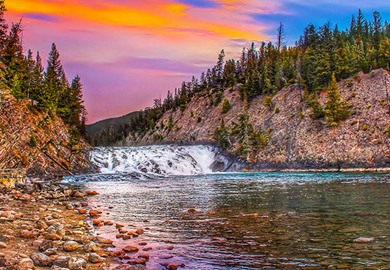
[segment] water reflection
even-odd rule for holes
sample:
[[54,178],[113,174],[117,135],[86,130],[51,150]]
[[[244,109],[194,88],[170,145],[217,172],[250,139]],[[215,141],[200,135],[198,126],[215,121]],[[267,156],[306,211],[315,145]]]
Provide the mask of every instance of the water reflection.
[[[87,188],[96,190],[101,194],[91,199],[92,204],[106,210],[106,218],[137,227],[148,227],[147,232],[135,241],[147,241],[153,248],[148,266],[163,269],[162,264],[171,261],[184,262],[187,269],[256,269],[266,267],[286,268],[327,267],[337,269],[369,269],[390,268],[390,174],[323,173],[319,174],[309,173],[284,174],[276,173],[253,173],[249,174],[221,174],[191,177],[182,177],[142,180],[115,181],[117,177],[123,179],[123,175],[112,175],[111,181],[83,183]],[[102,233],[111,234],[116,231],[112,228],[104,227],[98,230]],[[175,248],[169,252],[166,247],[173,244]],[[127,243],[121,241],[117,242],[118,247]],[[196,211],[187,211],[193,207]],[[108,211],[108,206],[115,207]]]

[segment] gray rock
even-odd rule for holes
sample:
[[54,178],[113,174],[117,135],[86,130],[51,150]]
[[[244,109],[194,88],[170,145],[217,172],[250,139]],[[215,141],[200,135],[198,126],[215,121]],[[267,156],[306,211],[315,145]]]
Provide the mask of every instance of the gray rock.
[[65,231],[63,225],[59,223],[55,223],[53,224],[49,227],[46,230],[46,232],[50,234],[54,234],[60,236],[61,238],[65,235]]
[[43,252],[47,250],[48,249],[53,248],[53,241],[49,240],[45,240],[39,245],[38,250],[41,252]]
[[122,264],[124,265],[117,266],[117,267],[113,269],[116,270],[145,270],[147,269],[146,266],[140,265],[134,265]]
[[37,225],[39,229],[44,229],[45,231],[48,227],[48,226],[44,221],[40,220],[39,220],[37,224]]
[[31,259],[32,259],[35,265],[36,266],[43,267],[47,267],[51,265],[50,260],[48,256],[42,253],[36,252],[31,255]]
[[0,267],[6,267],[7,266],[7,262],[5,258],[1,257],[0,258]]
[[34,268],[34,264],[33,260],[32,260],[29,258],[22,258],[24,259],[20,260],[18,267],[19,270],[25,270],[32,269]]
[[356,243],[369,243],[374,242],[375,238],[371,237],[360,237],[356,239],[353,241]]
[[84,251],[89,253],[90,252],[95,252],[99,249],[97,245],[95,244],[97,243],[91,242],[88,243],[83,246]]
[[68,266],[70,270],[81,270],[86,268],[87,266],[87,261],[82,258],[71,258],[69,261]]
[[64,268],[54,265],[49,269],[54,270],[69,270],[69,268]]
[[90,253],[88,257],[88,261],[95,264],[95,263],[99,263],[104,261],[104,259],[97,254],[95,253]]
[[57,254],[57,250],[53,248],[50,248],[48,249],[43,253],[48,256],[56,255]]
[[68,268],[69,266],[70,257],[68,256],[60,256],[56,257],[53,261],[53,265],[58,266],[64,268]]

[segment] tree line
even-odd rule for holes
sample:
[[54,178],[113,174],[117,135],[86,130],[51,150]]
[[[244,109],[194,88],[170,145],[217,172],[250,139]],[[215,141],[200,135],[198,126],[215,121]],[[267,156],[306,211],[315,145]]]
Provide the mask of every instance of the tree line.
[[[180,87],[168,92],[165,99],[155,99],[153,107],[141,111],[137,118],[127,124],[105,133],[104,141],[112,143],[129,135],[136,137],[156,128],[156,123],[166,111],[184,110],[193,97],[198,94],[208,96],[210,100],[210,106],[217,106],[223,101],[224,112],[229,111],[230,105],[223,98],[223,90],[229,87],[238,87],[239,92],[242,99],[247,99],[249,106],[251,100],[260,95],[271,95],[285,87],[294,84],[302,89],[302,99],[306,98],[308,104],[313,107],[315,118],[327,117],[327,121],[335,122],[346,117],[348,109],[331,106],[324,108],[319,107],[317,92],[327,87],[334,89],[335,82],[345,79],[361,71],[366,73],[379,68],[390,69],[390,26],[388,22],[383,20],[379,12],[373,12],[371,19],[366,18],[360,9],[357,15],[352,16],[349,27],[343,30],[336,25],[332,27],[331,22],[327,22],[323,26],[317,27],[312,24],[307,26],[297,42],[292,46],[286,46],[284,26],[280,24],[277,30],[276,42],[261,42],[257,48],[254,43],[248,48],[243,48],[240,59],[231,59],[225,60],[225,53],[223,49],[220,53],[216,65],[201,74],[199,78],[192,77],[191,81],[183,82]],[[332,90],[333,103],[339,103],[337,91]],[[260,142],[264,141],[261,134],[257,134]],[[336,113],[331,111],[332,108],[340,111]],[[169,130],[169,124],[163,128]]]
[[60,116],[64,122],[80,134],[85,134],[86,117],[87,113],[83,103],[82,85],[80,77],[78,75],[69,82],[67,78],[60,59],[60,54],[55,44],[53,43],[48,57],[46,70],[43,66],[42,59],[38,51],[35,55],[29,49],[25,55],[22,40],[22,25],[21,21],[9,25],[5,20],[4,15],[6,8],[4,4],[4,0],[0,0],[0,73],[1,81],[11,90],[11,94],[18,99],[30,99],[32,107],[51,116],[56,115]]

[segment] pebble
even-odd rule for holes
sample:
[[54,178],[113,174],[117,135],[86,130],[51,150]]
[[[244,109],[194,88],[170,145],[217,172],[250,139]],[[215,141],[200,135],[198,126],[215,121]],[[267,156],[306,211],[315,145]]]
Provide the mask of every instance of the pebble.
[[33,236],[33,232],[28,230],[21,230],[20,232],[20,236],[23,238],[32,238]]
[[144,233],[145,232],[144,229],[140,228],[139,227],[136,231],[137,234],[139,235]]
[[80,247],[78,243],[74,241],[68,241],[63,244],[63,249],[68,252],[76,251]]
[[87,195],[79,191],[76,191],[73,196],[76,197],[80,197],[78,198],[82,197],[85,197]]
[[99,219],[94,219],[93,221],[93,225],[97,226],[102,223],[103,223],[103,221]]
[[42,253],[36,252],[31,255],[31,258],[36,266],[43,267],[48,267],[50,263],[50,260],[48,256]]
[[89,209],[89,213],[90,217],[94,218],[99,216],[100,215],[100,211],[91,209],[90,211]]
[[46,230],[48,227],[48,226],[44,221],[40,220],[39,220],[37,224],[37,227],[40,229]]
[[87,212],[87,210],[82,208],[79,208],[77,211],[81,214],[86,214]]
[[18,269],[21,270],[26,270],[33,269],[34,267],[34,263],[32,259],[28,258],[24,258],[21,260],[20,261],[18,265]]
[[375,239],[370,237],[371,238],[367,237],[360,237],[354,240],[355,243],[369,243],[374,242]]
[[138,252],[139,250],[139,248],[134,246],[127,246],[123,248],[122,249],[122,250],[129,253],[134,252]]
[[53,248],[53,241],[49,240],[45,240],[39,245],[38,250],[42,252],[46,251],[48,249]]
[[120,234],[126,234],[128,231],[122,228],[120,228],[119,231]]
[[86,193],[88,196],[92,196],[100,194],[99,193],[95,191],[86,191]]
[[147,260],[144,258],[140,257],[140,258],[133,259],[128,262],[131,264],[145,264]]
[[86,269],[87,265],[87,261],[85,259],[81,258],[72,258],[69,260],[68,267],[71,270],[79,270]]
[[53,264],[60,267],[65,268],[67,268],[70,260],[70,257],[68,256],[60,256],[56,257],[53,261]]
[[137,270],[137,269],[133,267],[135,266],[131,266],[127,264],[123,264],[123,265],[118,266],[115,268],[113,269],[116,270]]
[[95,264],[98,263],[103,262],[104,260],[104,259],[100,257],[97,253],[90,253],[88,256],[88,261]]
[[57,250],[52,248],[47,249],[44,253],[44,254],[48,256],[56,255],[57,254]]
[[5,242],[0,242],[0,249],[4,249],[7,248],[7,244],[3,243]]
[[170,270],[175,270],[180,266],[177,264],[169,264],[167,268]]
[[95,244],[97,243],[91,242],[88,243],[83,246],[84,251],[89,253],[90,252],[96,252],[98,249],[97,245]]
[[140,258],[146,258],[144,259],[149,260],[150,256],[149,254],[145,253],[141,253],[137,256]]

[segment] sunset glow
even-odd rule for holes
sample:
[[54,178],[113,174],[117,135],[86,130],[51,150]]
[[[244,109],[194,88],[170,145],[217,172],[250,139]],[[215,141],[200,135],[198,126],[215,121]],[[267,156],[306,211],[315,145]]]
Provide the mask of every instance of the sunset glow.
[[381,3],[376,5],[373,1],[344,1],[339,5],[339,1],[325,0],[316,1],[316,6],[301,0],[276,0],[272,1],[258,0],[171,0],[162,1],[152,0],[137,1],[115,0],[108,1],[86,0],[5,0],[7,10],[6,17],[9,22],[16,22],[22,18],[24,33],[23,39],[26,50],[30,48],[46,57],[52,42],[56,43],[61,55],[61,59],[67,73],[73,76],[79,74],[84,85],[84,96],[89,115],[89,122],[120,115],[149,106],[153,100],[180,85],[181,81],[191,79],[192,75],[199,77],[200,73],[215,64],[217,56],[221,49],[225,49],[228,57],[237,57],[244,46],[249,47],[252,41],[273,41],[279,21],[284,23],[289,44],[293,44],[308,23],[322,24],[332,18],[333,24],[339,24],[343,28],[348,27],[348,20],[360,7],[368,18],[374,10],[380,11],[384,20],[390,19],[390,3]]

